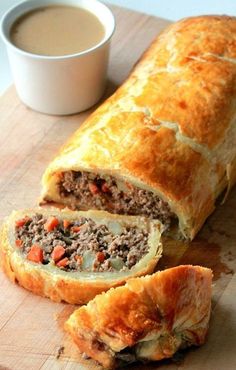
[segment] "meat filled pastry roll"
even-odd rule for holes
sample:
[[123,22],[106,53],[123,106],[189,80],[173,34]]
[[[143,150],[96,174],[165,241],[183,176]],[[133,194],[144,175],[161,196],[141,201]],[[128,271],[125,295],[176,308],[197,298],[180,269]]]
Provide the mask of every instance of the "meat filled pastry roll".
[[46,202],[55,202],[77,209],[102,209],[113,213],[135,215],[139,214],[160,220],[169,230],[176,228],[184,237],[192,239],[214,209],[216,199],[224,189],[230,189],[236,178],[236,110],[235,106],[236,87],[236,18],[225,16],[201,16],[182,20],[172,25],[154,41],[133,70],[130,76],[120,88],[88,118],[62,149],[57,157],[49,165],[43,177],[42,199]]
[[110,369],[139,360],[145,361],[150,360],[154,361],[171,357],[177,350],[193,345],[199,346],[204,343],[208,329],[211,306],[211,291],[212,273],[210,269],[197,266],[184,265],[169,269],[145,277],[130,279],[125,286],[119,287],[97,296],[85,306],[81,307],[72,314],[65,325],[65,329],[69,332],[81,351],[99,362],[106,368]]
[[48,297],[55,301],[65,301],[71,303],[86,303],[97,294],[107,290],[111,287],[121,285],[131,277],[143,275],[152,272],[162,253],[160,238],[162,228],[159,222],[142,217],[134,216],[115,216],[103,211],[74,212],[66,210],[62,211],[54,209],[44,210],[39,208],[30,210],[14,211],[3,225],[0,234],[0,244],[1,264],[3,269],[10,278],[25,288],[37,294]]

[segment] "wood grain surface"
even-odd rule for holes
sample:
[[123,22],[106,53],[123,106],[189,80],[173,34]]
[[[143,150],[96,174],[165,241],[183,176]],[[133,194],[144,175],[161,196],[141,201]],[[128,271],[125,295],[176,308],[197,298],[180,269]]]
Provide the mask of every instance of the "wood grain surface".
[[[164,268],[184,263],[198,264],[211,267],[214,273],[213,300],[212,315],[208,340],[203,347],[186,351],[171,360],[145,365],[132,365],[128,369],[137,370],[150,369],[167,370],[232,370],[236,369],[236,279],[234,275],[236,263],[236,190],[235,188],[224,205],[219,205],[214,213],[209,219],[196,239],[190,244],[164,241],[164,255],[158,267]],[[20,102],[12,86],[0,100],[0,205],[0,216],[1,220],[14,209],[36,206],[40,191],[40,181],[43,171],[60,147],[94,108],[78,115],[60,117],[43,115],[29,109]],[[63,331],[63,324],[75,307],[67,304],[56,304],[45,298],[35,296],[20,287],[9,282],[0,271],[0,369],[17,370],[54,370],[101,369],[90,360],[82,359],[75,346]],[[117,21],[117,29],[113,39],[109,71],[109,80],[106,95],[110,95],[125,78],[131,68],[151,41],[169,22],[164,20],[137,13],[120,8],[113,8]],[[58,357],[58,352],[62,345],[64,352]]]

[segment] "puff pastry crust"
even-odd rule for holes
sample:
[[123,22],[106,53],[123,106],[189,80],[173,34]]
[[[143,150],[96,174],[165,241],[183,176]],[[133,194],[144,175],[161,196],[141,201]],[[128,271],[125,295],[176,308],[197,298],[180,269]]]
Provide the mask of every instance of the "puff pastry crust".
[[80,350],[99,362],[106,368],[114,368],[125,362],[133,361],[137,359],[144,360],[159,360],[170,357],[179,349],[193,345],[200,345],[204,343],[208,328],[211,306],[211,294],[212,270],[197,266],[185,265],[165,270],[146,277],[130,279],[125,286],[119,287],[97,296],[85,306],[81,307],[73,313],[65,324],[65,328],[71,335]]
[[[152,272],[161,256],[162,248],[160,241],[161,231],[161,224],[157,221],[151,221],[143,217],[129,216],[122,216],[112,215],[103,211],[73,212],[69,210],[45,209],[37,208],[18,211],[14,211],[5,221],[0,232],[0,260],[3,270],[12,281],[17,283],[36,294],[48,297],[54,301],[58,302],[63,301],[74,304],[79,304],[86,303],[98,294],[111,288],[112,287],[122,285],[131,277],[144,275]],[[81,216],[90,218],[97,223],[107,225],[112,222],[118,223],[122,226],[134,226],[149,232],[149,252],[135,265],[129,271],[113,272],[70,272],[61,270],[54,265],[50,264],[45,265],[32,262],[26,259],[19,249],[15,245],[15,238],[14,234],[15,226],[15,221],[25,216],[31,216],[38,213],[48,216],[54,215],[58,218],[73,220]]]
[[58,189],[58,177],[61,172],[70,170],[79,171],[87,171],[114,176],[118,179],[128,181],[138,187],[151,191],[169,204],[171,209],[179,218],[179,229],[184,236],[191,239],[195,236],[208,216],[214,209],[216,199],[225,188],[234,185],[236,177],[236,107],[235,103],[236,93],[236,18],[225,16],[201,16],[185,19],[170,26],[154,41],[133,70],[130,76],[118,90],[89,117],[61,150],[58,155],[49,165],[43,177],[43,185],[42,198],[46,201],[68,204],[68,199],[62,199]]

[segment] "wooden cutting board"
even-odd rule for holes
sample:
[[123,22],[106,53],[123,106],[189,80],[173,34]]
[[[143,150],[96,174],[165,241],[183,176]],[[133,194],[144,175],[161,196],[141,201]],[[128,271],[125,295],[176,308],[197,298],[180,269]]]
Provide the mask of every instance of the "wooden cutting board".
[[[211,216],[195,241],[188,245],[181,243],[167,243],[159,267],[164,268],[184,263],[199,264],[212,268],[214,273],[213,301],[212,316],[208,341],[202,348],[188,350],[174,359],[155,364],[130,366],[129,369],[188,370],[236,370],[236,279],[234,275],[236,264],[236,188],[230,195],[226,203],[217,207],[215,213]],[[12,86],[0,100],[0,206],[0,220],[14,209],[36,206],[40,190],[40,179],[47,165],[67,138],[75,131],[92,110],[76,115],[64,117],[49,116],[37,113],[25,107],[19,100]],[[90,360],[83,360],[71,340],[64,333],[62,328],[64,322],[73,310],[75,306],[54,303],[47,299],[36,296],[16,285],[11,284],[0,271],[0,369],[17,370],[100,369]],[[107,96],[126,78],[130,69],[151,41],[169,22],[165,20],[152,17],[120,8],[113,8],[117,21],[117,27],[112,47]],[[59,347],[64,346],[64,353],[57,359]]]

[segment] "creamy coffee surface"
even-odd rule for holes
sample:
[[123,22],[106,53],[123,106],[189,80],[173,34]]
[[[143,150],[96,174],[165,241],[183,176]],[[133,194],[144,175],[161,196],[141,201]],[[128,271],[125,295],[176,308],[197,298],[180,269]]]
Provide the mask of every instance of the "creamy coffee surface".
[[93,47],[103,40],[105,33],[104,27],[96,16],[90,12],[80,7],[55,5],[38,8],[27,13],[17,19],[12,26],[10,33],[10,38],[13,44],[23,50],[35,54],[51,56],[57,56],[73,54],[81,52]]

